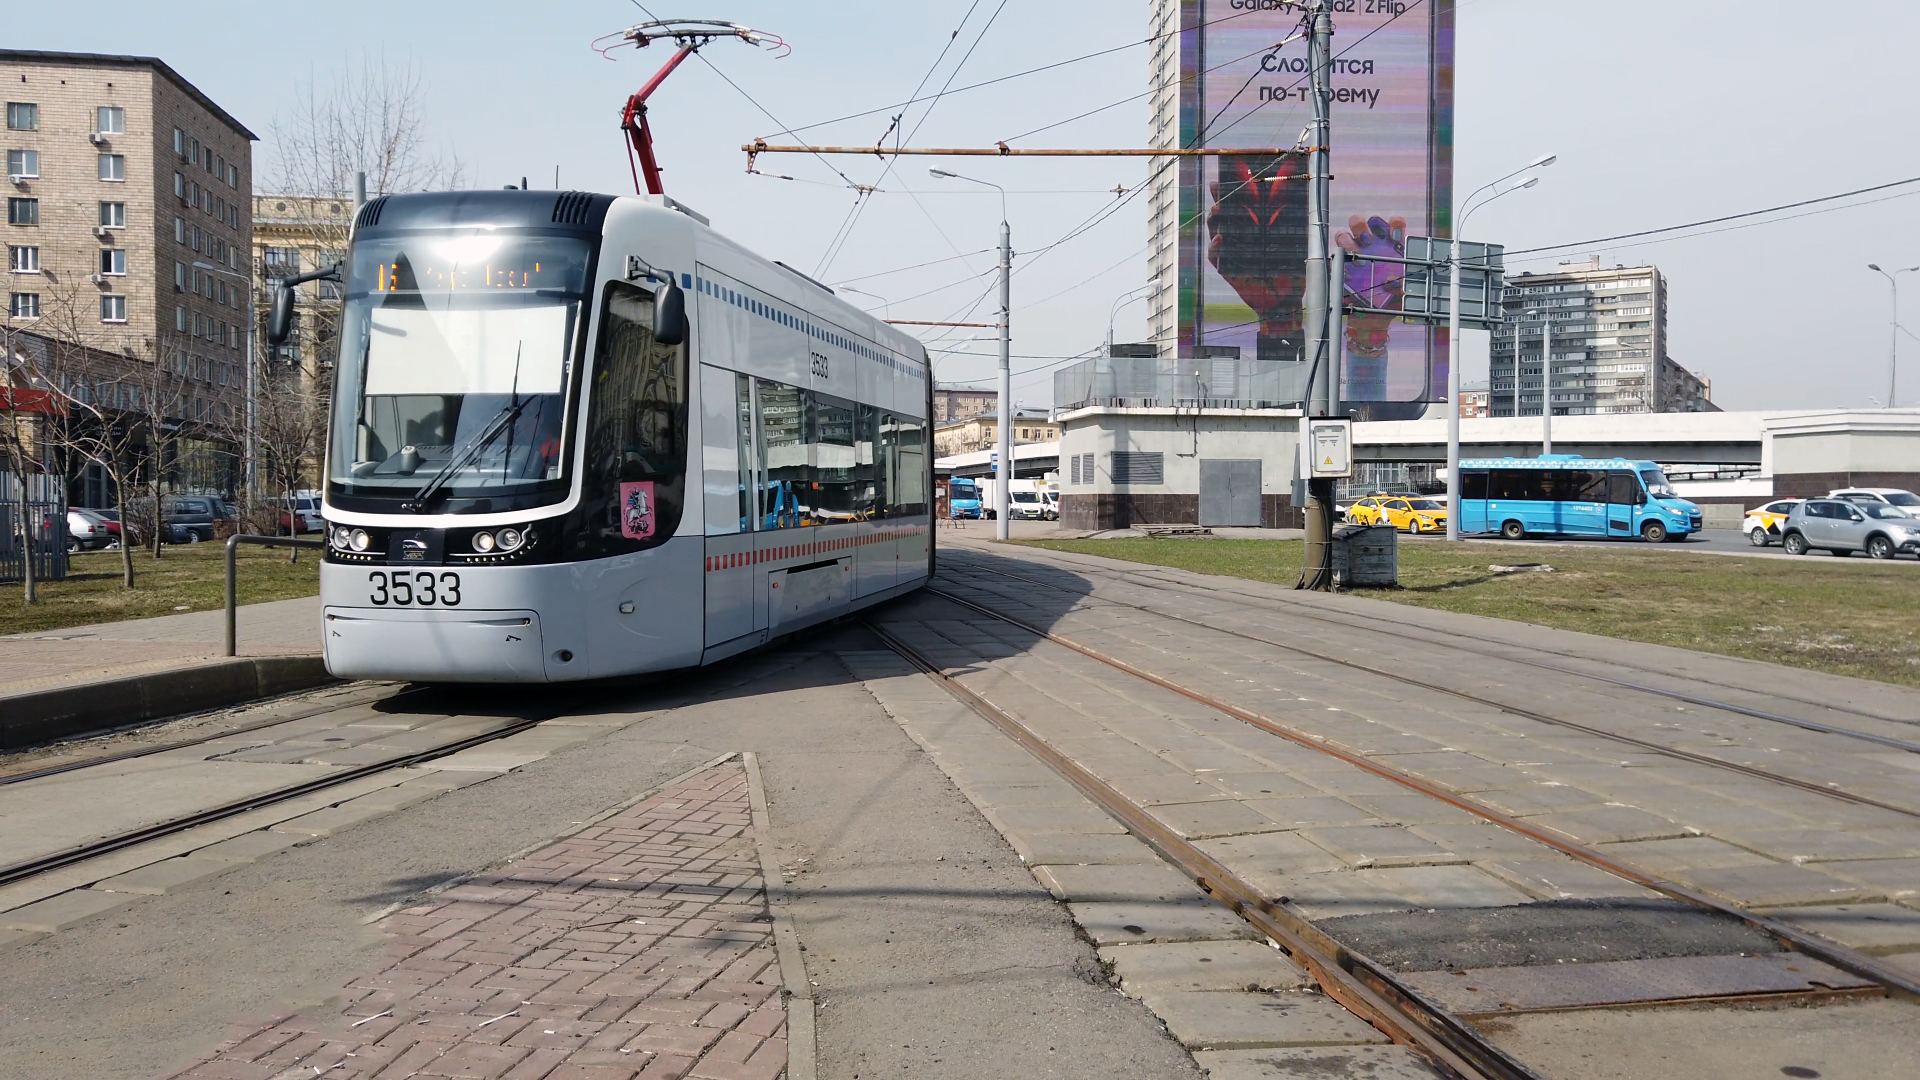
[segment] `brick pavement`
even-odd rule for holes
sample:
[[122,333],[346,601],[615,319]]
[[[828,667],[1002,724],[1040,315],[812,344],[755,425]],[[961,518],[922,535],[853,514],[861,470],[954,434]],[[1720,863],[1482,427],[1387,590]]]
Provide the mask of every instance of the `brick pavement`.
[[766,896],[753,841],[746,771],[737,760],[715,767],[492,872],[485,873],[383,920],[387,949],[378,969],[344,986],[337,1014],[283,1016],[236,1033],[210,1058],[174,1075],[176,1080],[287,1080],[299,1076],[344,1080],[419,1076],[487,1080],[777,1080],[788,1062],[786,1013]]

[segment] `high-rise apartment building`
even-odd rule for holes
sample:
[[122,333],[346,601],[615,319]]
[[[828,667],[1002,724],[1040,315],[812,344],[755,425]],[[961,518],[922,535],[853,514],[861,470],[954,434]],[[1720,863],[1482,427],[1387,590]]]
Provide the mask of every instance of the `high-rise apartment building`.
[[253,133],[161,60],[149,57],[0,49],[0,97],[5,101],[7,177],[8,325],[167,369],[174,420],[197,426],[210,440],[216,428],[230,430],[244,409],[250,315]]
[[[1149,339],[1163,355],[1175,356],[1179,335],[1180,189],[1183,171],[1197,168],[1190,160],[1152,159],[1149,172],[1148,211],[1148,277],[1151,288],[1147,320]],[[1176,0],[1152,0],[1149,18],[1151,49],[1148,59],[1150,96],[1148,145],[1158,150],[1182,146],[1181,87],[1181,4]]]
[[[1667,286],[1662,273],[1654,266],[1601,268],[1596,258],[1586,265],[1544,274],[1509,274],[1504,305],[1507,322],[1493,332],[1490,350],[1489,415],[1496,417],[1540,415],[1544,402],[1554,415],[1574,415],[1653,412],[1718,411],[1710,400],[1710,385],[1668,357],[1666,347]],[[1551,340],[1551,387],[1545,385],[1543,346]]]

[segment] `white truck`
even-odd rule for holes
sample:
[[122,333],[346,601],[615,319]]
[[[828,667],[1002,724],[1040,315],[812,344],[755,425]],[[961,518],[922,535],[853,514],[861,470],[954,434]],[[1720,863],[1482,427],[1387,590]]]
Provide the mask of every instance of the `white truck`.
[[[1057,502],[1045,497],[1050,488],[1044,480],[1026,479],[1015,479],[1009,482],[1008,497],[1008,520],[1050,520],[1058,518]],[[998,508],[997,489],[998,481],[991,478],[978,480],[983,517],[990,519],[996,517]]]

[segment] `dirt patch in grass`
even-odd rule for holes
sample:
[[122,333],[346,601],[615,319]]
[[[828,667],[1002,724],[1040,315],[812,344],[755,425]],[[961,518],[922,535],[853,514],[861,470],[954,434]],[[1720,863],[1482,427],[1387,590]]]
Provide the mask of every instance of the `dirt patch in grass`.
[[[68,578],[38,583],[39,603],[25,606],[18,582],[0,587],[0,634],[30,632],[219,608],[224,604],[224,546],[215,542],[170,546],[159,561],[144,551],[133,554],[137,586],[131,590],[122,588],[120,554],[116,551],[87,552],[71,557]],[[319,587],[319,551],[301,551],[297,563],[289,564],[286,550],[241,546],[238,555],[238,600],[244,604],[316,595]]]
[[[1790,561],[1712,555],[1668,548],[1465,544],[1413,540],[1399,545],[1400,589],[1367,590],[1362,594],[1384,600],[1727,655],[1920,687],[1920,573],[1910,566],[1866,563],[1842,567]],[[1090,554],[1210,574],[1289,584],[1297,580],[1305,548],[1302,541],[1129,538],[1125,539],[1017,541],[1029,546]],[[1555,567],[1552,573],[1495,574],[1488,566],[1542,562]]]

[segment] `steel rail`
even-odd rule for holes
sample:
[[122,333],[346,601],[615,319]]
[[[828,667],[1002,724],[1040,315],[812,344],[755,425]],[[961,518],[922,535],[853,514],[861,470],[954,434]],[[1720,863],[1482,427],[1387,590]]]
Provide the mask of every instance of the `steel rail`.
[[504,727],[433,748],[346,770],[295,785],[264,792],[195,813],[47,855],[0,867],[0,887],[160,838],[395,769],[422,763],[528,730],[561,713],[559,709],[513,722]]
[[1363,755],[1328,744],[1323,737],[1300,730],[1180,684],[1072,640],[1031,625],[1006,614],[931,587],[926,592],[1022,630],[1303,747],[1325,754],[1552,848],[1596,868],[1665,895],[1734,917],[1777,938],[1788,946],[1920,1001],[1920,979],[1895,969],[1875,958],[1797,927],[1722,902],[1679,883],[1648,875],[1585,846],[1560,838],[1517,819],[1398,770],[1384,766]]
[[[1920,810],[1890,803],[1833,787],[1714,757],[1536,712],[1465,691],[1295,645],[1105,597],[1095,597],[1033,578],[998,570],[975,568],[980,571],[1034,583],[1073,595],[1082,596],[1292,652],[1481,705],[1536,722],[1562,727],[1695,763],[1731,771],[1854,804],[1871,806],[1906,816],[1920,818]],[[1834,728],[1830,734],[1851,735],[1873,742],[1884,742],[1881,737]],[[1898,747],[1920,753],[1920,746],[1892,740]],[[1620,684],[1635,689],[1644,689],[1629,683]],[[1711,703],[1706,699],[1698,699],[1702,705]]]
[[890,648],[936,680],[953,695],[1081,791],[1191,879],[1214,900],[1248,922],[1304,968],[1327,995],[1398,1044],[1409,1047],[1450,1076],[1468,1080],[1538,1080],[1536,1075],[1487,1041],[1467,1025],[1398,981],[1388,970],[1340,944],[1305,919],[1269,900],[1217,861],[1151,817],[1123,795],[1055,749],[1014,716],[950,676],[911,645],[873,621],[863,618],[862,623]]
[[[1104,567],[1086,571],[1111,574],[1143,588],[1171,590],[1167,586],[1223,595],[1229,603],[1247,607],[1266,606],[1318,622],[1461,651],[1559,673],[1608,682],[1655,695],[1681,700],[1720,710],[1814,730],[1855,736],[1872,740],[1879,737],[1796,718],[1712,699],[1696,698],[1673,691],[1483,649],[1470,648],[1453,642],[1387,629],[1364,622],[1354,622],[1309,610],[1309,606],[1274,597],[1255,597],[1190,582],[1166,582],[1154,585],[1140,580],[1131,571]],[[1904,720],[1784,694],[1773,695],[1832,712],[1845,713],[1881,723],[1920,726],[1920,720]],[[1574,659],[1603,664],[1611,662],[1550,650],[1541,650]],[[1494,645],[1510,645],[1496,639],[1457,634]],[[1000,570],[988,570],[984,571],[1035,581]],[[1726,683],[1713,683],[1733,689],[1743,689]],[[1156,569],[1174,569],[1144,564],[1140,565]],[[1045,583],[1066,592],[1061,586]]]
[[[212,732],[198,737],[53,765],[28,771],[0,775],[0,786],[7,785],[192,747],[223,738],[244,734],[333,712],[374,701],[388,701],[423,692],[428,688],[420,687],[401,691],[384,698],[375,696],[366,700],[343,704],[331,703],[288,715]],[[151,722],[155,724],[178,721],[194,714],[184,714]],[[152,726],[144,723],[140,727]]]

